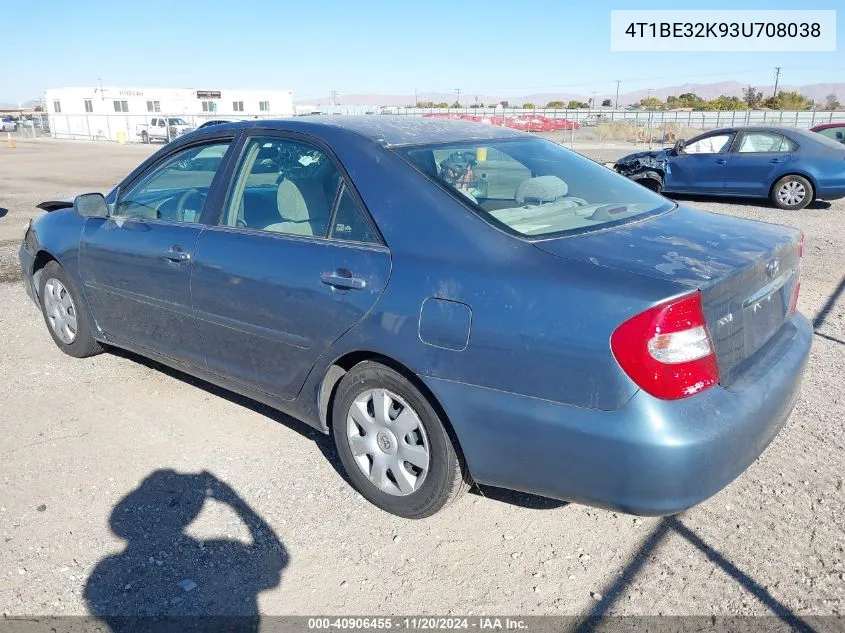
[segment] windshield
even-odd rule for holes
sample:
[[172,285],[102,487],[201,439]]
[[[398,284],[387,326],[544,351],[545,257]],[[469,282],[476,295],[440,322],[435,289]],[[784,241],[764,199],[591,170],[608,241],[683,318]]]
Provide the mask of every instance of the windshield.
[[187,125],[185,121],[181,118],[168,118],[169,125]]
[[535,237],[563,233],[588,231],[628,222],[644,215],[666,211],[675,206],[670,201],[594,162],[547,140],[536,138],[458,143],[447,145],[416,146],[397,150],[419,169],[461,196],[482,218],[495,225],[523,235]]

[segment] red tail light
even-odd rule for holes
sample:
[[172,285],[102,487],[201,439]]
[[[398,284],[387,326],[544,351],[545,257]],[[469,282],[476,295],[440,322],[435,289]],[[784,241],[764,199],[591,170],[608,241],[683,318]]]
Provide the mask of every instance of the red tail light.
[[701,303],[701,293],[697,291],[678,299],[655,306],[631,318],[620,325],[611,335],[611,349],[618,363],[630,378],[647,393],[662,399],[680,399],[693,395],[719,382],[719,372],[714,349],[706,324]]

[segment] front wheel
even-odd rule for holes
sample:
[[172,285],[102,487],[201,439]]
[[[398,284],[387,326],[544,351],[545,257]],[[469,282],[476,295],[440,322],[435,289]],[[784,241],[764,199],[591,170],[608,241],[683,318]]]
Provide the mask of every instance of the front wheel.
[[334,399],[333,416],[333,435],[340,458],[355,488],[368,500],[382,509],[402,517],[416,519],[428,517],[459,497],[468,487],[468,475],[443,423],[429,401],[401,374],[380,363],[365,361],[351,369],[340,382]]
[[44,268],[40,279],[39,294],[43,316],[49,332],[57,346],[68,355],[79,358],[91,356],[101,352],[102,348],[93,337],[89,315],[82,299],[78,294],[64,269],[56,261],[50,261]]
[[812,185],[806,178],[796,175],[787,175],[778,180],[772,188],[770,195],[773,204],[779,208],[787,210],[797,210],[805,208],[814,198],[814,193]]

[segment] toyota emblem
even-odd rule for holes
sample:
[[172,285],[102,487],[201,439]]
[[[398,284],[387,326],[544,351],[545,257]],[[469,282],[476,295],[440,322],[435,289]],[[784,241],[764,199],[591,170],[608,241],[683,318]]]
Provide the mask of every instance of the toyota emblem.
[[767,264],[766,268],[766,272],[769,278],[773,278],[776,277],[779,271],[779,259],[773,259]]

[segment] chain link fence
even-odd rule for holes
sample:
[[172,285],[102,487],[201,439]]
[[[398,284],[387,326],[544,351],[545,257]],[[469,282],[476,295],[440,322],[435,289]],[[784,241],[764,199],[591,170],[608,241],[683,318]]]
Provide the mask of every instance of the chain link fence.
[[[185,130],[192,130],[209,121],[281,118],[286,115],[266,113],[260,116],[236,117],[211,113],[196,115],[157,113],[134,114],[94,114],[35,113],[30,121],[22,118],[18,122],[18,128],[14,133],[24,137],[50,137],[60,139],[114,141],[130,143],[142,142],[142,131],[147,130],[147,138],[152,137],[153,141],[166,141]],[[151,133],[151,122],[154,118],[169,121],[173,119],[181,119],[186,125],[168,125]]]

